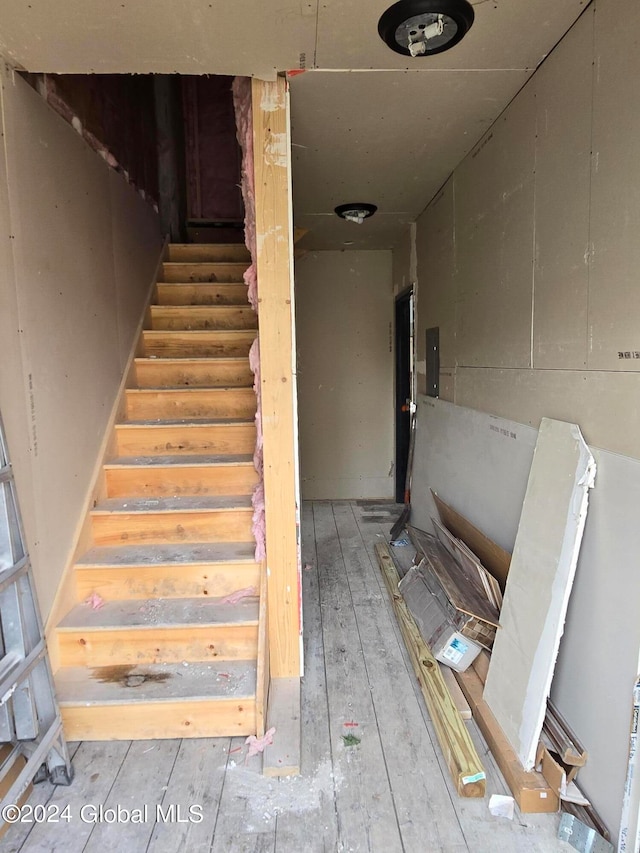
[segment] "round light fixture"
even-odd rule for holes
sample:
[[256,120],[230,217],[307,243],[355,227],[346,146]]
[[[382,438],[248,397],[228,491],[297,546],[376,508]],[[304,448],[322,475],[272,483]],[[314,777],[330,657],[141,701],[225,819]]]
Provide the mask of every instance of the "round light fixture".
[[400,0],[384,12],[378,23],[378,31],[381,38],[394,52],[413,57],[434,55],[449,49],[461,41],[474,22],[474,9],[467,0]]
[[340,205],[335,208],[335,213],[341,218],[354,223],[361,224],[368,218],[372,216],[377,211],[377,206],[369,203],[349,203]]

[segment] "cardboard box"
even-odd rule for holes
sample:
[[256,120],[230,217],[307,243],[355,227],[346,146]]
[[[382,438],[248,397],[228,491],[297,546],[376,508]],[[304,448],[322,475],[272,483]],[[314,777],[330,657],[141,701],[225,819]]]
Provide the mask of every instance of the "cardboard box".
[[429,570],[421,564],[412,567],[399,584],[399,590],[414,618],[422,636],[436,659],[458,672],[464,672],[480,652],[481,647],[461,632],[454,620],[457,615],[457,610],[443,607],[442,596],[435,594],[429,581]]

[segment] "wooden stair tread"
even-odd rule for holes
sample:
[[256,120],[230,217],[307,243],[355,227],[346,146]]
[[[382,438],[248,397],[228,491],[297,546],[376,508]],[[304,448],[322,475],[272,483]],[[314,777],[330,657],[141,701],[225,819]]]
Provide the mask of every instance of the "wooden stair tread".
[[191,418],[173,419],[139,419],[120,422],[116,425],[116,429],[138,428],[157,427],[155,428],[182,426],[180,427],[197,429],[201,427],[210,426],[217,426],[252,425],[254,422],[254,418],[242,418],[235,417],[231,418],[200,418],[195,421]]
[[247,305],[240,306],[230,305],[195,305],[191,304],[177,305],[154,304],[150,306],[152,328],[157,331],[161,330],[174,331],[230,330],[234,331],[249,330],[255,330],[258,326],[258,318],[252,308]]
[[233,260],[225,261],[164,261],[163,266],[163,282],[181,281],[202,281],[206,282],[229,281],[235,281],[242,282],[244,275],[250,264],[248,259],[240,261]]
[[249,465],[253,465],[253,454],[235,454],[219,455],[191,455],[187,457],[183,455],[169,455],[157,456],[153,455],[130,457],[118,457],[104,464],[104,469],[112,469],[136,467],[178,467],[182,468],[203,467],[229,467]]
[[135,359],[135,363],[144,363],[153,362],[154,364],[167,365],[177,364],[181,366],[186,366],[191,363],[200,365],[201,364],[219,365],[222,364],[235,364],[239,363],[244,364],[248,362],[248,356],[223,356],[183,357],[185,358],[176,357],[156,356],[152,355],[139,357]]
[[172,315],[190,314],[194,316],[221,316],[232,315],[249,316],[257,322],[257,315],[249,305],[205,305],[186,303],[179,305],[174,304],[168,305],[156,303],[149,306],[152,314],[174,316]]
[[210,306],[249,307],[247,284],[242,281],[217,281],[213,282],[199,281],[181,281],[163,282],[159,281],[156,285],[157,298],[154,304],[158,306],[169,306],[192,305],[205,307]]
[[92,510],[91,515],[122,513],[127,514],[142,513],[222,511],[226,511],[252,508],[251,496],[244,495],[234,496],[189,496],[142,498],[137,497],[127,498],[109,498],[102,501]]
[[168,245],[167,260],[173,261],[189,262],[193,261],[229,259],[240,260],[250,263],[250,253],[244,243],[172,243]]
[[204,700],[254,698],[256,688],[256,661],[225,661],[218,663],[189,663],[151,664],[97,667],[61,667],[55,675],[56,690],[60,706],[80,705],[85,706],[111,704],[169,703],[179,701],[190,702]]
[[86,568],[93,567],[99,568],[114,567],[162,565],[221,564],[254,561],[255,546],[253,542],[196,544],[181,544],[106,546],[95,546],[84,553],[76,563],[78,567]]
[[161,599],[105,601],[102,607],[94,611],[88,604],[77,604],[56,627],[59,632],[82,630],[86,631],[109,630],[151,629],[200,626],[217,627],[244,624],[257,624],[259,603],[256,595],[234,604],[223,604],[221,598],[167,598]]
[[168,337],[181,337],[186,335],[190,338],[194,339],[218,338],[256,337],[256,329],[204,329],[182,330],[162,329],[164,330],[152,329],[145,329],[143,332],[144,337],[151,339],[159,337],[163,338]]
[[229,393],[242,394],[249,396],[249,391],[253,392],[252,387],[220,386],[211,387],[189,386],[172,387],[166,388],[161,386],[153,388],[126,388],[127,395],[136,396],[148,396],[161,394],[176,396],[188,394],[194,395],[200,395],[204,393],[210,393],[214,396],[219,396],[223,393]]

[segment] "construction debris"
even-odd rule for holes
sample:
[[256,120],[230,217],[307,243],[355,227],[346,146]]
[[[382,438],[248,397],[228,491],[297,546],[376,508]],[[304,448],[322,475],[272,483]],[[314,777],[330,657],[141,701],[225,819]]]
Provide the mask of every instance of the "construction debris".
[[468,731],[447,689],[436,661],[423,639],[407,606],[398,590],[399,577],[387,544],[378,543],[375,547],[376,555],[417,677],[440,744],[458,794],[467,797],[484,797],[486,787],[486,775]]

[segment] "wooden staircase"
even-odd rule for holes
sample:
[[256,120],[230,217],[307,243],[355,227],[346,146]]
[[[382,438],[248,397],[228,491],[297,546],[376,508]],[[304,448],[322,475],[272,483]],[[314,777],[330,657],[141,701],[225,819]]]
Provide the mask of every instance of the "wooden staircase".
[[[171,245],[142,336],[112,443],[113,451],[103,466],[102,497],[90,512],[91,543],[73,567],[77,603],[58,625],[52,639],[57,645],[56,685],[68,740],[206,737],[262,733],[266,617],[265,580],[254,556],[251,495],[258,479],[253,466],[256,400],[247,353],[257,333],[257,317],[248,304],[242,276],[250,261],[243,245]],[[254,592],[233,604],[223,600],[232,593],[252,587]]]

